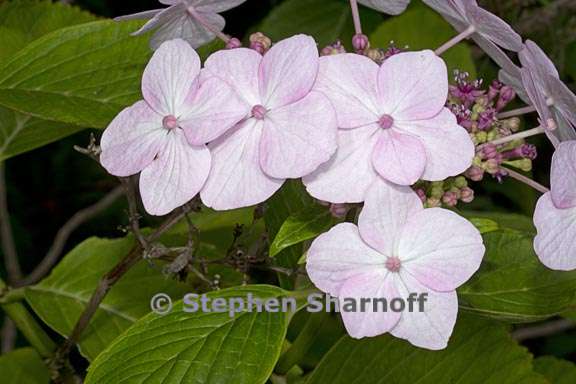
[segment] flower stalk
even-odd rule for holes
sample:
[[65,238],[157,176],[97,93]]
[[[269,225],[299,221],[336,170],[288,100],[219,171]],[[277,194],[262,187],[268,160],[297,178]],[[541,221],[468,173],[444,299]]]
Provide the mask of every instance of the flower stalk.
[[435,50],[436,55],[440,56],[448,50],[462,41],[466,39],[476,32],[476,28],[471,24],[467,29],[463,31],[451,39]]

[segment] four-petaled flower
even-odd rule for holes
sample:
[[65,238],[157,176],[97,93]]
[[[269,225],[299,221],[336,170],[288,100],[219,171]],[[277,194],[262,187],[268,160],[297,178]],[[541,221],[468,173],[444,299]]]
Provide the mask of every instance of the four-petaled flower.
[[[232,209],[257,204],[266,200],[289,178],[299,178],[312,172],[321,164],[329,160],[336,149],[336,135],[337,129],[335,113],[330,101],[320,92],[311,91],[317,77],[319,56],[314,40],[309,36],[298,35],[277,43],[263,56],[254,50],[243,48],[216,52],[207,59],[203,75],[206,79],[215,77],[225,81],[234,88],[243,101],[245,110],[245,120],[225,135],[210,144],[213,160],[212,172],[201,194],[202,201],[208,206],[218,210]],[[192,136],[188,139],[194,144],[210,141],[205,135]]]
[[234,126],[244,113],[243,104],[228,85],[216,78],[208,79],[200,84],[198,76],[200,72],[200,58],[187,42],[180,40],[173,40],[162,45],[155,53],[143,74],[142,91],[144,99],[125,109],[115,118],[104,132],[101,142],[101,162],[110,174],[124,177],[140,173],[140,192],[146,211],[154,215],[163,215],[188,202],[200,191],[208,176],[211,166],[211,155],[204,143],[188,144],[184,133],[224,131]]
[[314,240],[307,254],[307,272],[314,285],[323,291],[341,300],[385,298],[388,303],[397,298],[406,300],[411,293],[428,293],[423,312],[417,310],[400,312],[376,310],[370,305],[365,312],[358,311],[341,312],[346,329],[351,336],[357,338],[376,336],[388,332],[417,346],[432,349],[445,348],[457,317],[458,301],[455,289],[468,280],[479,267],[485,251],[481,235],[471,223],[451,211],[439,208],[424,209],[420,199],[410,188],[395,186],[384,181],[378,181],[369,189],[364,207],[359,217],[358,226],[350,223],[339,224]]
[[537,235],[534,241],[535,250],[542,263],[551,269],[568,271],[576,269],[576,217],[576,140],[560,142],[553,156],[551,172],[551,190],[543,195],[537,203],[534,215],[534,222],[537,229]]
[[445,63],[431,51],[401,53],[390,57],[380,67],[367,57],[354,54],[344,54],[322,57],[316,88],[331,100],[336,110],[339,129],[338,135],[339,147],[335,156],[311,175],[304,178],[307,189],[315,198],[336,203],[353,203],[363,201],[366,191],[373,182],[380,177],[401,185],[410,185],[421,179],[435,181],[460,174],[470,167],[475,153],[473,142],[465,129],[457,124],[456,117],[444,106],[448,95],[448,77]]
[[178,38],[188,41],[192,47],[197,48],[213,40],[217,34],[225,28],[225,19],[218,14],[241,4],[247,0],[159,0],[161,4],[169,5],[169,8],[146,11],[136,14],[118,17],[114,20],[151,19],[139,30],[133,35],[139,35],[153,29],[157,29],[150,41],[152,48],[156,49],[164,42]]

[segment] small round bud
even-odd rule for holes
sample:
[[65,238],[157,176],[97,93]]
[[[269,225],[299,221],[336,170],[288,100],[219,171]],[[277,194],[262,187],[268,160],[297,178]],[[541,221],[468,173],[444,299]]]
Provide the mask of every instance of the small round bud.
[[462,188],[460,192],[460,199],[465,203],[471,203],[474,199],[474,190],[468,187],[464,187],[466,188]]
[[226,49],[233,49],[237,48],[242,47],[242,44],[240,40],[234,37],[233,38],[229,38],[231,39],[226,43]]
[[367,49],[369,48],[369,40],[367,36],[363,34],[355,34],[352,40],[352,45],[354,49],[358,52],[363,52]]
[[345,218],[347,213],[348,213],[349,208],[347,204],[331,204],[330,207],[330,211],[333,217],[338,218]]
[[463,176],[458,176],[454,181],[454,186],[458,188],[463,188],[468,186],[468,183],[465,177]]
[[249,38],[250,44],[250,48],[254,49],[260,53],[265,53],[272,46],[272,42],[270,38],[260,32],[256,32],[256,33],[251,34]]

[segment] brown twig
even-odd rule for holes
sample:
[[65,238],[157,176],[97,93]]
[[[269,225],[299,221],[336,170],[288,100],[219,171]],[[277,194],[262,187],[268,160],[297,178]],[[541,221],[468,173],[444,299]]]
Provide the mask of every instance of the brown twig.
[[119,178],[124,188],[127,199],[129,210],[129,217],[130,227],[132,232],[140,244],[143,248],[147,248],[146,240],[140,229],[140,219],[141,217],[138,211],[138,200],[132,178],[129,177],[125,178]]
[[2,244],[2,249],[4,257],[4,262],[8,277],[8,283],[13,284],[20,280],[22,276],[21,268],[18,261],[18,257],[14,240],[7,202],[7,192],[5,176],[5,168],[4,163],[0,163],[0,236]]
[[117,187],[110,192],[103,198],[93,205],[79,211],[70,218],[60,229],[56,235],[53,243],[43,260],[40,263],[29,275],[20,281],[17,285],[21,286],[33,284],[40,280],[48,273],[58,260],[62,253],[66,243],[71,234],[80,226],[93,218],[108,208],[123,195],[123,191],[122,187]]
[[[141,260],[142,254],[145,250],[140,243],[137,243],[128,254],[107,273],[101,279],[98,285],[84,311],[79,318],[69,337],[56,352],[52,365],[61,366],[62,362],[66,359],[73,346],[79,341],[82,334],[89,324],[94,315],[107,294],[114,284],[124,276],[137,262]],[[165,220],[151,235],[146,238],[146,244],[152,243],[163,235],[169,229],[182,219],[191,209],[190,205],[185,205]]]
[[572,329],[576,327],[576,322],[569,319],[558,319],[560,320],[555,320],[545,323],[539,325],[516,329],[512,334],[512,336],[515,340],[520,342],[526,340],[544,337],[556,334],[568,330]]

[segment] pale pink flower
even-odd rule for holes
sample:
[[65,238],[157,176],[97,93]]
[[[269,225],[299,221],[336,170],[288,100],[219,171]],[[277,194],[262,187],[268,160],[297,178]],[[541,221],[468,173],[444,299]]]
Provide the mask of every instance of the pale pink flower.
[[423,313],[415,307],[413,312],[379,311],[372,311],[371,305],[366,312],[341,312],[345,327],[353,338],[372,337],[388,332],[417,346],[432,349],[445,349],[456,320],[458,309],[458,301],[455,289],[467,281],[480,266],[485,250],[479,231],[469,222],[451,211],[440,208],[424,209],[420,197],[408,187],[396,186],[384,181],[378,181],[369,189],[364,207],[358,219],[358,226],[350,223],[342,223],[316,238],[307,253],[307,272],[314,285],[323,291],[342,300],[346,298],[385,298],[389,302],[395,298],[407,299],[410,293],[428,293]]
[[227,84],[216,78],[206,80],[200,85],[198,78],[200,71],[200,58],[187,42],[178,39],[165,43],[157,50],[144,72],[142,82],[142,91],[144,99],[125,109],[115,118],[104,132],[101,142],[102,153],[100,158],[102,165],[112,174],[123,178],[140,172],[140,192],[144,206],[151,215],[164,215],[191,200],[200,190],[208,177],[211,165],[211,155],[204,143],[189,144],[186,139],[184,129],[195,137],[205,132],[222,132],[234,126],[243,116],[244,108],[237,96]]
[[405,11],[411,0],[358,0],[358,2],[366,6],[381,12],[391,15],[398,15]]
[[[246,118],[242,123],[210,145],[213,161],[211,174],[201,194],[201,198],[207,206],[220,210],[231,209],[257,204],[269,198],[289,178],[298,178],[310,173],[332,156],[336,149],[336,118],[332,105],[322,93],[311,91],[318,73],[318,52],[314,40],[309,36],[298,35],[277,43],[263,56],[254,50],[243,48],[216,52],[207,59],[203,75],[207,78],[216,77],[225,81],[235,89],[243,101]],[[203,142],[205,138],[198,140],[188,136],[192,143]]]
[[576,140],[560,142],[553,156],[551,172],[551,190],[543,195],[538,201],[534,215],[534,222],[537,229],[537,235],[534,241],[536,253],[543,264],[552,269],[565,271],[576,269],[576,217]]
[[151,19],[139,30],[133,35],[140,35],[153,29],[157,29],[151,39],[150,43],[153,49],[157,49],[163,42],[178,38],[187,40],[195,49],[213,40],[225,27],[225,19],[219,13],[229,10],[245,2],[247,0],[159,0],[161,4],[169,5],[168,8],[146,11],[131,15],[118,17],[114,20]]
[[379,176],[400,185],[411,185],[420,179],[436,181],[462,173],[471,165],[475,152],[473,142],[465,129],[457,124],[456,118],[445,106],[448,93],[448,77],[445,63],[431,51],[400,53],[389,58],[380,67],[368,58],[357,54],[344,54],[322,57],[316,89],[326,95],[332,102],[336,111],[339,129],[338,137],[339,148],[335,156],[311,175],[303,178],[308,190],[315,198],[336,203],[354,203],[363,201],[366,190]]

